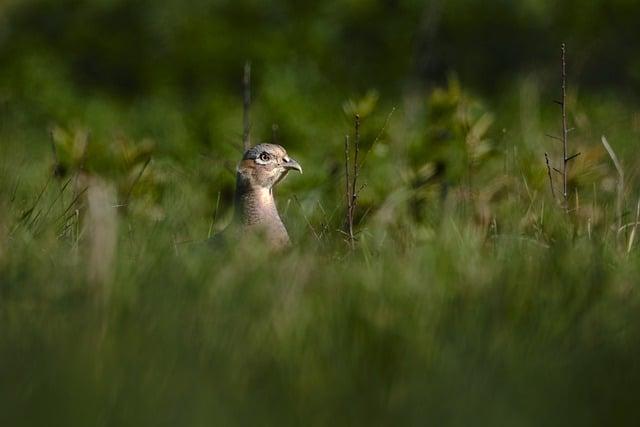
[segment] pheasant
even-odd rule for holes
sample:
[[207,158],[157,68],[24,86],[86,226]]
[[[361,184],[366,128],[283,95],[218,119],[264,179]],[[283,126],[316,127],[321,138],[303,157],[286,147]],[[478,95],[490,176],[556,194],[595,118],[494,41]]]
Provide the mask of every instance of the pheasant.
[[274,187],[285,178],[289,171],[294,170],[302,173],[302,168],[298,162],[288,156],[286,151],[281,145],[262,143],[247,150],[237,168],[236,181],[234,222],[232,226],[244,236],[258,233],[264,237],[269,245],[276,249],[285,247],[290,244],[289,236],[278,212],[273,193]]

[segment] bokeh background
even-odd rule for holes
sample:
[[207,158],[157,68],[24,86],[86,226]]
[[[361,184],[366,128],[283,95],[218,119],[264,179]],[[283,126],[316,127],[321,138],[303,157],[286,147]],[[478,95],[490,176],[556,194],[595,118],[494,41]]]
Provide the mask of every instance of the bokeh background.
[[[640,348],[639,254],[637,249],[640,92],[640,2],[633,0],[432,0],[239,1],[203,0],[3,0],[0,9],[0,425],[28,425],[395,424],[480,425],[632,425],[639,416],[635,398],[640,372],[635,356]],[[277,191],[280,210],[295,243],[291,250],[274,255],[259,244],[212,248],[202,242],[223,229],[231,219],[235,165],[242,153],[242,67],[251,62],[251,141],[281,143],[303,166],[305,175],[288,177]],[[560,168],[561,146],[546,134],[560,135],[560,44],[567,43],[568,101],[571,152],[582,153],[570,164],[568,214],[551,194],[544,153]],[[355,250],[344,241],[344,136],[353,136],[353,114],[362,116],[362,165]],[[622,165],[623,180],[600,140],[605,135]],[[562,178],[551,170],[557,192]]]

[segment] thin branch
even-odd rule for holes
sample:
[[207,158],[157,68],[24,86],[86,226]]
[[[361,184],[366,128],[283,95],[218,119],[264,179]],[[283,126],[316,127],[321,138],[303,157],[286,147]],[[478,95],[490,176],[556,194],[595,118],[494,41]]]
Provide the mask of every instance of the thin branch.
[[579,152],[571,156],[566,159],[566,162],[568,162],[576,158],[581,155],[581,152]]
[[251,64],[247,61],[244,66],[243,83],[243,152],[249,149],[251,144],[250,139],[250,115],[251,93]]
[[345,134],[345,149],[344,153],[345,157],[345,186],[346,184],[345,192],[347,212],[346,221],[345,226],[347,226],[349,213],[351,210],[351,190],[350,179],[349,164],[350,166],[349,159],[350,146],[349,143],[349,136]]
[[357,112],[355,115],[355,124],[354,159],[353,164],[352,187],[352,198],[353,200],[352,207],[354,211],[357,197],[357,181],[359,173],[359,165],[358,161],[360,140],[360,117]]
[[556,197],[551,169],[549,158],[547,153],[545,151],[545,158],[548,174],[550,187],[552,196],[555,201]]
[[359,173],[359,165],[358,161],[360,140],[360,117],[358,113],[355,113],[355,127],[354,150],[353,168],[351,190],[351,199],[349,217],[349,236],[352,248],[353,248],[355,240],[355,236],[353,227],[354,219],[357,203],[358,192],[357,187],[357,181]]
[[[349,137],[345,135],[345,159],[346,207],[346,211],[343,234],[347,235],[351,249],[354,249],[355,244],[354,221],[355,213],[357,205],[357,200],[359,191],[357,185],[360,167],[359,161],[360,139],[360,116],[356,113],[354,119],[354,126],[355,130],[354,135],[354,157],[352,162],[349,161],[350,148],[349,141]],[[352,169],[350,172],[350,166]]]
[[568,211],[568,132],[566,108],[566,86],[567,88],[566,79],[566,46],[564,42],[561,47],[562,84],[562,100],[561,104],[562,116],[562,128],[563,150],[563,194],[565,211]]

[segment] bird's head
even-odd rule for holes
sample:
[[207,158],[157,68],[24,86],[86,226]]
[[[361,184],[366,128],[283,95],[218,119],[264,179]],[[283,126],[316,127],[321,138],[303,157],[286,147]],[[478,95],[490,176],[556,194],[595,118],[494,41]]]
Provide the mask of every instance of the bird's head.
[[238,175],[244,183],[254,188],[266,188],[270,189],[283,179],[291,169],[302,173],[302,168],[298,162],[288,156],[286,151],[281,145],[264,143],[254,146],[245,152],[243,158],[239,164],[237,170]]

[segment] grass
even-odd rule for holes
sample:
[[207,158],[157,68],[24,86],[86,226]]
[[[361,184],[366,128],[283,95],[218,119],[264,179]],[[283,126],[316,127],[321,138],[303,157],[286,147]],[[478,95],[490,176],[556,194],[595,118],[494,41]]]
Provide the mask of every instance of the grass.
[[[287,143],[286,126],[281,138],[305,167],[305,175],[286,179],[277,198],[296,245],[275,256],[257,242],[213,249],[199,242],[229,219],[233,174],[227,173],[224,144],[206,153],[193,141],[175,150],[125,135],[93,134],[88,159],[76,153],[84,135],[72,125],[61,127],[52,140],[68,170],[64,178],[53,177],[50,140],[12,122],[2,128],[0,204],[0,425],[296,425],[305,424],[568,425],[631,424],[639,417],[635,397],[640,375],[636,354],[640,348],[640,301],[636,286],[640,271],[640,254],[631,240],[632,226],[617,229],[615,169],[599,141],[604,132],[626,168],[624,224],[634,222],[639,158],[632,142],[637,139],[632,110],[606,99],[570,99],[576,131],[571,140],[582,154],[572,166],[570,185],[579,192],[569,216],[551,200],[543,152],[559,153],[543,135],[557,126],[557,111],[529,104],[511,93],[492,110],[454,84],[436,91],[415,110],[398,108],[379,142],[373,147],[359,178],[365,183],[356,217],[358,239],[352,251],[339,230],[344,219],[341,135],[349,128],[317,122],[299,131],[325,137],[326,144]],[[113,199],[113,206],[98,205],[92,213],[78,180],[81,161]],[[390,109],[380,108],[363,119],[363,149],[367,150],[386,122]],[[102,261],[114,265],[107,273],[94,274]],[[116,235],[115,249],[105,251],[103,241]]]

